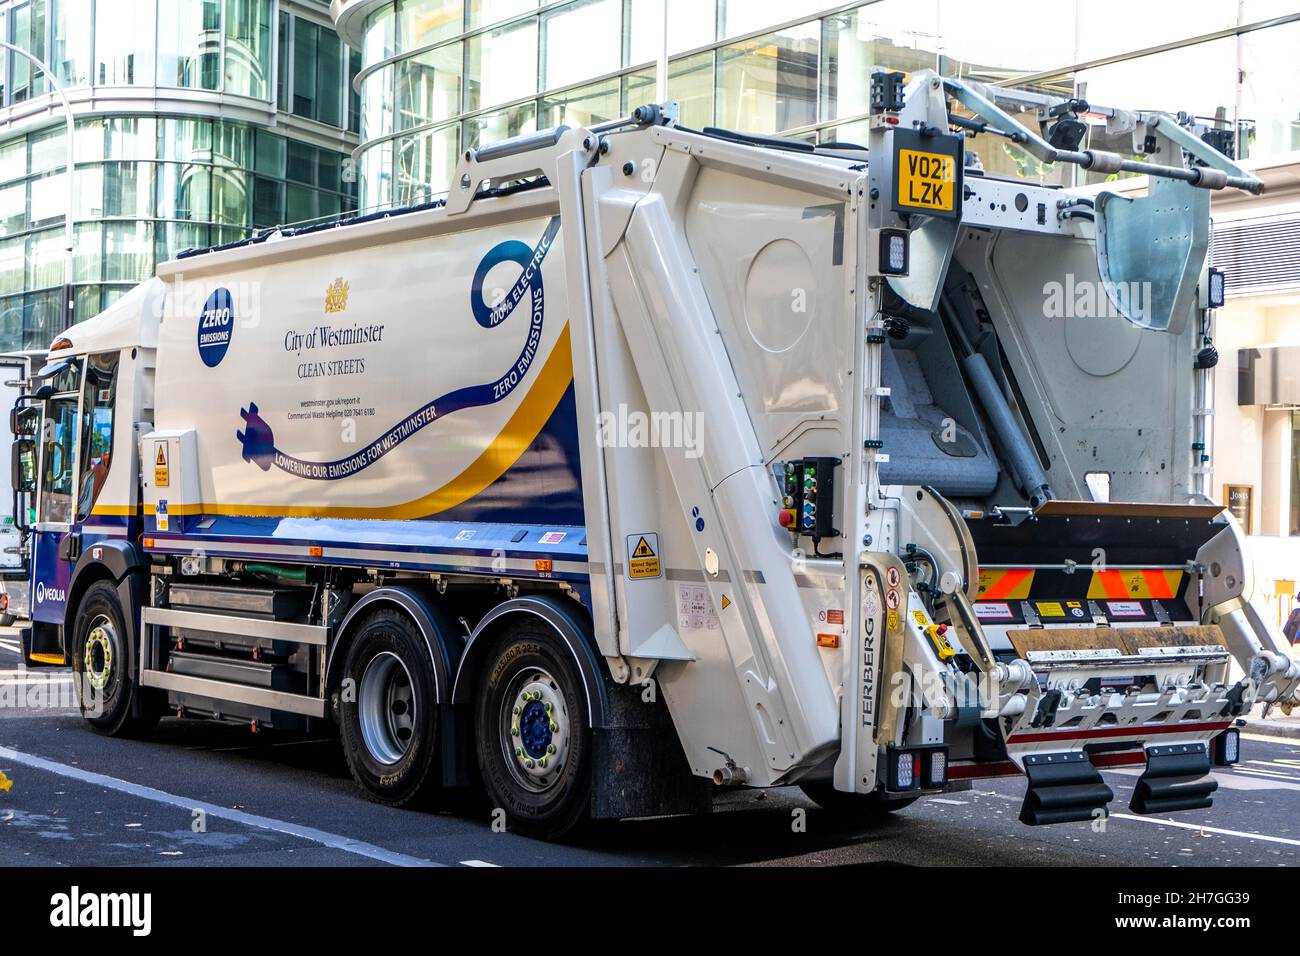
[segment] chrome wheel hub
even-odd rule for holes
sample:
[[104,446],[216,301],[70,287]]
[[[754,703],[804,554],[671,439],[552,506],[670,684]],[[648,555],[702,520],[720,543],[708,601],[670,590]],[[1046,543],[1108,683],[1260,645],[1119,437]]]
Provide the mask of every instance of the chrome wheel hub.
[[554,678],[543,669],[529,668],[512,681],[511,693],[506,697],[503,718],[503,742],[508,764],[517,781],[530,790],[543,791],[556,783],[566,761],[570,731],[570,722],[565,698]]
[[413,738],[415,726],[415,704],[411,677],[402,661],[392,652],[382,652],[370,660],[362,674],[358,694],[358,710],[361,734],[368,751],[380,764],[391,765],[396,763],[406,754]]
[[107,685],[111,677],[113,664],[113,646],[116,635],[112,622],[105,616],[101,615],[93,621],[84,645],[84,670],[89,687],[101,692]]

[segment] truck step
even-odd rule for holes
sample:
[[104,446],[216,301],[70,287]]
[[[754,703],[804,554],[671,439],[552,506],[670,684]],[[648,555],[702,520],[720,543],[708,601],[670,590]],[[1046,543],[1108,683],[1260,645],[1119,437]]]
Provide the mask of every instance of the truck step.
[[156,670],[144,670],[141,674],[141,685],[192,696],[211,702],[225,702],[231,702],[272,711],[280,711],[320,718],[325,716],[326,704],[325,699],[297,694]]
[[1212,796],[1219,784],[1210,774],[1210,759],[1205,743],[1155,746],[1147,749],[1147,769],[1137,782],[1129,808],[1136,814],[1149,814],[1208,808],[1212,806]]
[[146,625],[174,627],[226,635],[249,637],[322,646],[327,644],[328,628],[319,626],[225,614],[210,613],[170,608],[147,607],[142,609],[142,623]]
[[1023,763],[1029,783],[1019,817],[1021,822],[1032,826],[1092,820],[1115,797],[1086,754],[1081,751],[1052,754],[1034,754],[1025,757]]

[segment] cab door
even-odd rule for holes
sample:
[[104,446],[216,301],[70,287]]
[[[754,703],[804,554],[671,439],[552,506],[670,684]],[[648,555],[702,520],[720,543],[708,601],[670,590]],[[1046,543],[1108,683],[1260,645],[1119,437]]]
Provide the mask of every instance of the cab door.
[[46,396],[43,403],[41,429],[38,439],[38,476],[36,498],[36,517],[32,539],[32,568],[30,602],[33,622],[62,626],[64,620],[67,593],[72,569],[78,555],[71,553],[77,540],[73,535],[82,433],[83,374],[84,360],[79,357],[61,363],[53,370],[49,370],[40,390]]
[[[10,469],[0,468],[0,581],[8,594],[9,582],[26,581],[28,572],[23,529],[27,523],[30,495],[22,491],[34,463],[30,455]],[[33,437],[38,429],[39,410],[24,404],[22,399],[26,391],[27,364],[23,359],[0,358],[0,408],[13,411],[9,416],[12,441]],[[20,474],[24,469],[28,475]]]

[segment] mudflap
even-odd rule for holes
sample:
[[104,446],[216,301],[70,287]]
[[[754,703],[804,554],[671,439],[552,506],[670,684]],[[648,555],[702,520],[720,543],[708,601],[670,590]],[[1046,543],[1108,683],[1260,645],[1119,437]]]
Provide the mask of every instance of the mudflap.
[[1032,826],[1093,820],[1104,813],[1114,794],[1093,765],[1088,755],[1082,751],[1028,755],[1022,760],[1029,783],[1019,817],[1022,823]]
[[23,659],[28,669],[64,666],[69,663],[64,653],[60,640],[59,629],[57,625],[44,622],[32,622],[19,630],[19,639]]
[[1210,773],[1211,766],[1208,750],[1204,743],[1153,746],[1147,749],[1147,768],[1136,784],[1129,809],[1138,814],[1150,814],[1210,808],[1212,804],[1212,795],[1219,785]]
[[591,813],[594,819],[605,819],[704,813],[710,809],[713,785],[710,780],[693,776],[663,700],[644,701],[641,687],[610,684],[609,689],[609,726],[593,728],[592,793]]

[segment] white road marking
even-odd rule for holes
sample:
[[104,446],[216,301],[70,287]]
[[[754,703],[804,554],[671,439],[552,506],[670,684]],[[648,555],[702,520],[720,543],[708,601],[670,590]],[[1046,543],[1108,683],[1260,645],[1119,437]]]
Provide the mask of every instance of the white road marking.
[[1288,745],[1294,748],[1300,749],[1300,738],[1270,735],[1256,733],[1242,732],[1240,735],[1242,739],[1278,744]]
[[397,866],[422,867],[436,867],[445,865],[393,851],[368,843],[317,829],[183,797],[159,790],[6,748],[0,746],[0,760],[16,763],[145,799],[190,811],[201,810],[208,816],[291,836],[345,852]]
[[498,868],[500,865],[476,859],[459,861],[461,865],[472,867],[477,867]]
[[929,799],[927,803],[958,806],[968,805],[968,801],[945,798],[934,797]]
[[1281,844],[1300,847],[1300,840],[1262,834],[1257,834],[1177,821],[1119,813],[1109,813],[1109,819],[1122,819],[1195,831],[1233,837]]
[[69,685],[73,682],[71,676],[30,676],[22,678],[0,678],[0,686],[31,686],[60,684],[61,685]]

